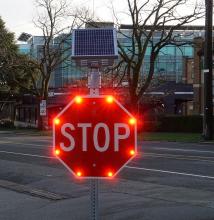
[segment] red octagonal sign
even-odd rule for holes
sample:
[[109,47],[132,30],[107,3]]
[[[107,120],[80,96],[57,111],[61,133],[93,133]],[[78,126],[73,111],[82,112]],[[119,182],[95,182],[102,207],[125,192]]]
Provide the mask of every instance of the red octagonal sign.
[[55,154],[62,163],[73,173],[77,176],[82,177],[98,178],[111,177],[115,175],[136,155],[137,141],[137,137],[136,120],[117,100],[110,96],[99,96],[95,97],[91,96],[86,96],[82,97],[76,97],[64,108],[54,120],[53,128],[54,140],[54,146]]

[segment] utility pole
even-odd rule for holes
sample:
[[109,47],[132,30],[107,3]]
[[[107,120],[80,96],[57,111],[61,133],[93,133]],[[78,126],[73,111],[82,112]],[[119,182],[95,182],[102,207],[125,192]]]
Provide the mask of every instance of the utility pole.
[[212,83],[213,67],[212,69],[213,61],[213,54],[212,56],[213,44],[212,34],[213,28],[213,0],[205,0],[206,13],[205,18],[205,34],[204,65],[204,117],[203,121],[204,125],[203,131],[204,139],[207,140],[212,140],[213,138],[213,100],[212,87]]

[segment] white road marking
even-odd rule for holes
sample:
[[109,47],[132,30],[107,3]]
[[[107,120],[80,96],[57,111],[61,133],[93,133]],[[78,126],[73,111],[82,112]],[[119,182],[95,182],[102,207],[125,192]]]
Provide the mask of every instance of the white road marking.
[[10,141],[2,141],[1,139],[0,144],[2,144],[13,143]]
[[39,146],[41,149],[42,149],[46,147],[53,147],[51,146],[47,146],[44,144],[38,144],[28,143],[16,142],[12,141],[14,142],[10,141],[9,143],[9,141],[5,141],[4,143],[4,141],[0,141],[0,145],[3,144],[9,144],[7,145],[13,144],[12,148],[13,147],[16,147],[18,145],[23,145],[19,147],[30,146],[36,146],[34,147],[29,147],[32,148],[37,148],[37,150]]
[[43,145],[41,144],[37,144],[23,143],[17,142],[12,144],[17,145],[17,144],[20,145],[33,146],[39,146],[42,147],[40,146],[44,147],[44,143]]
[[47,142],[52,140],[52,137],[47,137],[41,136],[43,137],[39,136],[21,136],[15,137],[17,136],[13,136],[11,137],[1,137],[2,140],[8,139],[11,140],[15,140],[13,141],[18,140],[24,140],[22,139],[28,140],[26,139],[30,140],[34,140],[43,142]]
[[165,154],[149,153],[144,153],[145,156],[153,157],[157,157],[170,158],[181,160],[190,160],[205,161],[214,162],[214,157],[207,157],[197,156],[185,155],[181,155]]
[[200,150],[188,149],[172,148],[158,147],[153,147],[149,149],[153,150],[151,149],[159,150],[160,148],[160,150],[175,151],[192,152],[201,153],[209,153],[214,154],[214,151],[208,151]]
[[208,179],[214,179],[214,176],[199,175],[195,174],[188,173],[178,172],[163,170],[155,169],[151,169],[139,167],[127,166],[125,166],[126,168],[131,169],[142,170],[155,172],[166,173],[180,175],[187,176],[196,177]]
[[[214,177],[213,176],[197,175],[198,174],[184,173],[180,172],[170,171],[155,169],[151,169],[139,167],[129,166],[125,166],[126,168],[131,169],[142,170],[156,172],[166,173],[179,175],[195,177],[203,178],[208,179],[214,179]],[[14,152],[6,151],[0,151],[0,153],[10,154],[17,155],[26,156],[42,158],[51,159],[56,159],[56,157],[45,156],[41,155],[29,154]]]
[[32,154],[20,153],[16,152],[4,151],[0,151],[0,153],[10,154],[17,155],[25,156],[36,157],[50,159],[56,159],[56,157],[51,157],[40,155]]

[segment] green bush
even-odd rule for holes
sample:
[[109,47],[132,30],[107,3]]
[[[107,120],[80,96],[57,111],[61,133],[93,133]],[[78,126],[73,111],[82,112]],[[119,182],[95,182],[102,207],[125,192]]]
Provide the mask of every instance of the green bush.
[[159,119],[159,126],[157,127],[157,131],[168,132],[194,132],[201,133],[203,130],[203,120],[202,116],[198,115],[186,116],[177,116],[171,115],[173,116],[164,116],[160,118]]
[[[170,115],[165,115],[167,116],[162,116],[153,121],[145,121],[142,123],[142,127],[138,130],[140,131],[149,132],[187,132],[198,133],[202,133],[203,129],[203,117],[199,115],[186,116]],[[214,126],[214,120],[213,122],[213,128]]]
[[153,132],[157,131],[160,126],[161,126],[159,121],[145,121],[142,123],[142,127],[140,127],[139,131],[142,132],[140,131],[146,132],[144,131],[149,132]]
[[1,119],[0,122],[0,128],[14,128],[14,122],[12,120],[8,119]]

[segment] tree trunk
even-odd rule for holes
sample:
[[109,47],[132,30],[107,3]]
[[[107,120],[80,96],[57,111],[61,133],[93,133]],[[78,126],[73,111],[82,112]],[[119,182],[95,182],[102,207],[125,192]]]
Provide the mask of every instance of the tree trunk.
[[37,102],[37,110],[38,108],[37,113],[37,126],[38,130],[43,130],[43,123],[42,116],[40,116],[40,107],[41,97],[38,97]]
[[44,122],[45,122],[45,117],[47,116],[41,116],[40,113],[40,104],[43,99],[44,101],[44,98],[40,97],[38,97],[37,100],[37,109],[38,107],[37,116],[38,130],[42,130],[40,131],[45,130],[46,130]]
[[131,113],[135,115],[137,112],[138,114],[138,98],[136,94],[135,95],[135,91],[131,91],[133,92],[130,94],[130,109]]

